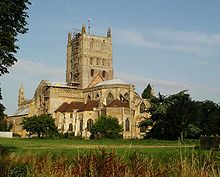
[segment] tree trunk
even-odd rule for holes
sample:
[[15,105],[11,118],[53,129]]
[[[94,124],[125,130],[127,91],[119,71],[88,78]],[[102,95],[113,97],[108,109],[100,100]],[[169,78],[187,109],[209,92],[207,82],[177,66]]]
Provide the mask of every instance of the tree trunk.
[[180,140],[183,141],[184,140],[183,133],[185,132],[182,131],[180,136]]
[[38,133],[38,138],[40,138],[40,134],[42,133],[38,132],[37,135]]

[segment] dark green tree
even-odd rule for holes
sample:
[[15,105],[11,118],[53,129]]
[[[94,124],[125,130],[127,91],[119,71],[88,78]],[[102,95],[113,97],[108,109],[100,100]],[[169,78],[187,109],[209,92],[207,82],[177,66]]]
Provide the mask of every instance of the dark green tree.
[[148,84],[146,88],[144,90],[142,94],[142,98],[145,99],[151,99],[153,96],[152,92],[152,88],[150,84]]
[[[6,119],[6,115],[4,114],[5,108],[0,102],[0,131],[9,131],[12,125],[13,124],[9,124]],[[0,101],[2,99],[1,92],[1,87],[0,90]]]
[[193,119],[196,114],[196,106],[195,102],[191,100],[190,95],[185,92],[187,91],[181,91],[179,93],[165,97],[161,95],[157,98],[153,105],[153,108],[151,108],[152,113],[151,111],[153,122],[154,120],[154,125],[149,134],[152,137],[160,139],[177,139],[179,138],[183,139],[186,131],[188,130],[188,126],[194,121]]
[[57,128],[55,125],[54,119],[53,119],[51,115],[47,114],[43,114],[39,116],[37,116],[27,117],[22,119],[22,123],[21,124],[23,129],[30,133],[30,135],[38,134],[37,135],[38,137],[45,136],[52,136],[57,134],[58,133]]
[[[16,43],[18,39],[17,38],[19,34],[23,34],[27,32],[27,24],[26,20],[28,17],[27,13],[28,7],[30,4],[29,0],[1,0],[0,3],[0,77],[4,74],[9,72],[7,67],[11,67],[17,60],[15,56],[14,55],[17,51],[19,48],[17,44]],[[1,120],[5,109],[3,105],[0,103],[0,118]],[[1,96],[0,101],[2,98]],[[1,94],[1,89],[0,92]]]
[[201,134],[204,135],[216,135],[216,134],[220,135],[220,105],[213,102],[214,101],[207,100],[205,101],[198,101],[197,104],[197,108],[199,111],[199,112],[196,118],[197,118],[195,124],[202,130]]
[[15,56],[14,55],[17,51],[19,48],[17,44],[16,45],[17,38],[19,34],[23,34],[27,32],[27,24],[26,20],[28,17],[27,11],[28,9],[28,5],[30,4],[29,0],[1,0],[0,3],[0,76],[4,74],[4,73],[8,73],[8,67],[12,66],[17,60]]
[[96,137],[103,138],[107,138],[114,139],[121,138],[121,134],[123,130],[122,125],[119,125],[118,119],[114,117],[108,116],[100,116],[96,122],[93,125],[91,129],[91,138],[98,138]]

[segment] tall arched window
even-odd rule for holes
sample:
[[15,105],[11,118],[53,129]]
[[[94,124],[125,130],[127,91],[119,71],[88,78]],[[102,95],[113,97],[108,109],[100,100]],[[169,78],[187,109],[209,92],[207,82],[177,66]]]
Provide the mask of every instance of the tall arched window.
[[92,127],[93,123],[93,120],[91,119],[90,118],[87,122],[87,130],[90,131]]
[[93,57],[91,57],[90,60],[90,65],[93,65]]
[[94,76],[94,69],[91,69],[91,76]]
[[97,101],[99,98],[99,94],[97,93],[95,98],[96,98]]
[[124,97],[126,100],[129,100],[129,95],[130,94],[126,93],[125,92]]
[[142,133],[146,133],[146,126],[142,125],[141,127],[140,125],[140,132]]
[[102,77],[105,78],[106,74],[106,72],[104,70],[102,73]]
[[102,65],[105,66],[105,59],[102,60]]
[[99,65],[99,58],[97,58],[97,65]]
[[90,101],[91,100],[91,96],[89,95],[88,94],[87,101]]
[[125,131],[130,131],[130,122],[128,118],[127,118],[125,122]]
[[140,113],[144,113],[146,108],[145,104],[143,103],[141,103],[140,108]]
[[109,92],[107,97],[106,100],[107,105],[109,105],[114,99],[114,98],[112,94],[112,93]]
[[80,122],[80,130],[82,133],[83,129],[83,119],[81,119]]
[[70,122],[69,127],[69,131],[73,131],[73,126]]

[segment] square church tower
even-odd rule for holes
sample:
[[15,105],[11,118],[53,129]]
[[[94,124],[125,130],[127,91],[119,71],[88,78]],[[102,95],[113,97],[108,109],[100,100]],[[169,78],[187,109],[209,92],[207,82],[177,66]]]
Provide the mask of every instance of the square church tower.
[[67,55],[66,72],[66,80],[67,84],[76,86],[82,89],[93,86],[92,83],[96,83],[96,79],[101,81],[113,79],[112,54],[112,42],[111,31],[109,28],[106,36],[99,36],[93,35],[86,33],[86,29],[83,24],[82,29],[83,30],[72,33],[68,33]]

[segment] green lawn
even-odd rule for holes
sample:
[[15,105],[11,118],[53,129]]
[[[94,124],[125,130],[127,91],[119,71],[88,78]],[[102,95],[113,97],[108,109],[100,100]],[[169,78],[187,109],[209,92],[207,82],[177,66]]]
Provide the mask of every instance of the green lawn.
[[[9,150],[9,152],[22,153],[47,154],[51,154],[76,155],[81,153],[93,151],[100,148],[105,148],[109,150],[114,150],[118,154],[123,155],[127,155],[133,152],[137,151],[141,153],[145,154],[149,156],[167,156],[174,155],[179,153],[180,149],[184,149],[191,150],[193,145],[198,145],[198,141],[194,140],[188,140],[183,143],[176,141],[149,140],[122,140],[124,139],[116,140],[107,140],[109,139],[101,140],[83,140],[61,139],[40,139],[34,138],[30,139],[14,138],[10,139],[4,138],[0,138],[0,143],[4,148]],[[189,147],[182,147],[184,146],[191,146]]]
[[[196,153],[209,153],[209,151],[202,151],[198,149],[197,150],[193,147],[200,145],[198,140],[187,140],[181,143],[178,141],[153,140],[123,140],[125,139],[115,140],[106,139],[102,140],[86,140],[64,139],[49,139],[27,138],[0,138],[0,144],[3,148],[8,150],[9,152],[13,152],[17,154],[21,154],[25,153],[26,154],[30,153],[31,154],[38,154],[36,155],[42,154],[71,155],[76,155],[84,153],[89,153],[90,151],[94,151],[103,148],[107,149],[109,151],[115,151],[116,154],[123,156],[127,156],[132,153],[135,152],[141,153],[147,156],[150,156],[162,158],[168,158],[172,156],[178,156],[181,154],[187,155],[188,154],[192,154],[192,151],[196,151]],[[215,153],[220,157],[220,152],[218,151]]]

